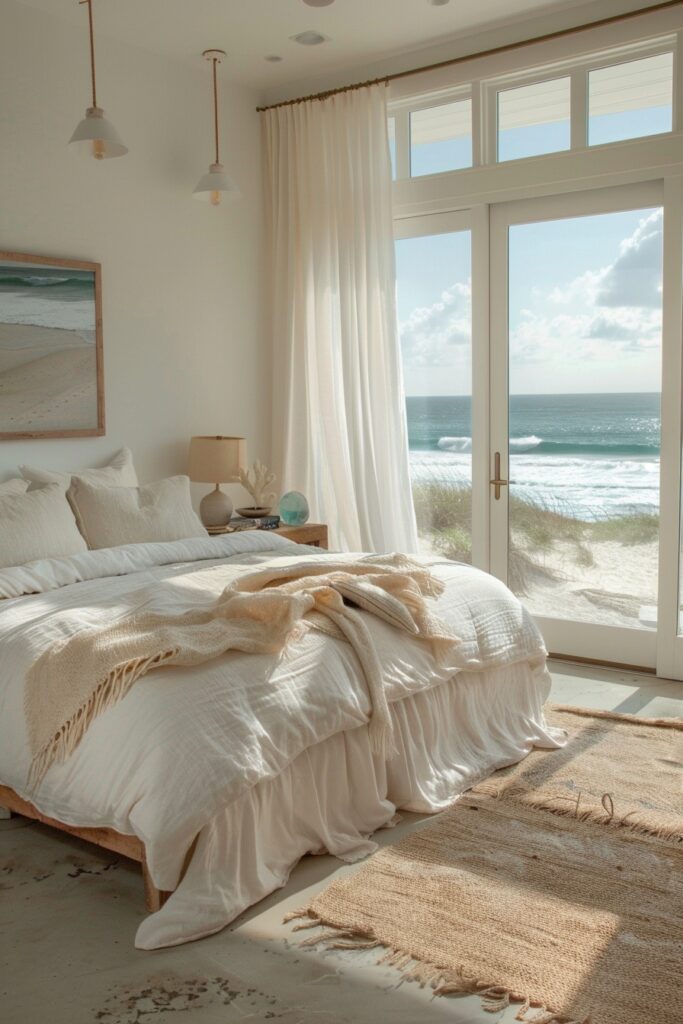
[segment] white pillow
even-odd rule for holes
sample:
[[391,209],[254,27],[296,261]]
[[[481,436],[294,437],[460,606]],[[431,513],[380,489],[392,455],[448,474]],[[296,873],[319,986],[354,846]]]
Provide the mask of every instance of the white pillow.
[[138,481],[133,462],[132,452],[127,448],[122,448],[103,468],[87,469],[70,472],[59,472],[37,468],[26,465],[19,466],[22,477],[30,483],[30,491],[49,483],[60,483],[67,491],[75,475],[95,486],[106,486],[137,487]]
[[25,493],[29,486],[28,481],[18,478],[13,478],[0,484],[0,495],[15,495]]
[[190,482],[188,476],[176,476],[138,488],[94,486],[81,477],[74,476],[68,496],[82,532],[91,550],[135,543],[178,540],[194,537],[206,537],[207,533],[192,507],[190,493]]
[[87,551],[87,547],[79,531],[72,511],[66,499],[64,488],[58,484],[50,484],[37,490],[23,494],[0,495],[0,567],[17,566],[37,559],[73,555]]

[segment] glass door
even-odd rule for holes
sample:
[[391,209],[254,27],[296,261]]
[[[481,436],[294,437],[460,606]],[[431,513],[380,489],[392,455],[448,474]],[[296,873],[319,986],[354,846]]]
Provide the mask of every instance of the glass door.
[[648,184],[499,205],[491,213],[491,441],[490,445],[491,569],[511,587],[537,619],[551,653],[655,668],[657,652],[662,358],[662,271],[663,191],[660,184]]
[[481,241],[489,242],[485,211],[481,210],[413,217],[397,222],[396,234],[397,304],[409,445],[411,484],[421,551],[488,568],[488,532],[486,466],[488,443],[487,413],[488,387],[485,346],[473,350],[473,324],[481,317],[482,296],[473,303],[473,262],[482,263]]

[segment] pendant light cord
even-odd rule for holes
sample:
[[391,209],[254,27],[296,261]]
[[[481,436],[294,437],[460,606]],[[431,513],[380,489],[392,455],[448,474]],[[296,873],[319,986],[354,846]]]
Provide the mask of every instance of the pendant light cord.
[[93,109],[97,107],[96,88],[95,58],[94,39],[93,21],[92,4],[92,0],[79,0],[80,4],[86,3],[88,8],[90,49],[91,63],[92,100]]
[[218,61],[215,56],[212,60],[213,70],[213,82],[214,104],[214,123],[215,145],[215,163],[220,164],[219,151],[219,135],[218,112],[217,70],[217,65]]

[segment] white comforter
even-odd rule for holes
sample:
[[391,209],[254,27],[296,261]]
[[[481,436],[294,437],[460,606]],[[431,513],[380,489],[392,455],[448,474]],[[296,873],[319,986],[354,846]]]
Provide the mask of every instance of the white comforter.
[[[185,854],[198,832],[221,810],[260,781],[277,777],[300,753],[327,738],[368,722],[370,705],[362,673],[348,643],[310,631],[281,658],[232,652],[195,669],[161,668],[139,681],[124,700],[96,720],[68,762],[52,767],[36,792],[28,793],[26,781],[30,761],[23,716],[23,679],[31,662],[60,637],[141,609],[163,610],[170,595],[177,614],[179,594],[188,608],[220,592],[238,564],[246,574],[269,559],[315,552],[261,531],[223,537],[111,549],[0,571],[0,781],[31,800],[46,814],[71,824],[106,826],[137,836],[145,843],[151,875],[161,890],[176,887]],[[388,701],[395,702],[444,682],[459,670],[475,671],[515,664],[542,665],[546,654],[538,631],[521,605],[499,581],[465,565],[435,561],[431,570],[447,584],[434,609],[462,640],[450,664],[437,668],[428,646],[367,615],[384,669]]]

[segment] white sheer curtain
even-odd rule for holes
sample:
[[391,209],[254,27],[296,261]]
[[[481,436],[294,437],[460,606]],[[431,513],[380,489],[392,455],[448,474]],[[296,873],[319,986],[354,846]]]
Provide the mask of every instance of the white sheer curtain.
[[274,353],[274,465],[283,488],[301,490],[309,500],[313,520],[329,523],[332,545],[349,550],[417,550],[417,536],[410,488],[407,437],[395,303],[395,271],[385,84],[380,84],[264,112],[267,211],[272,259],[271,278]]

